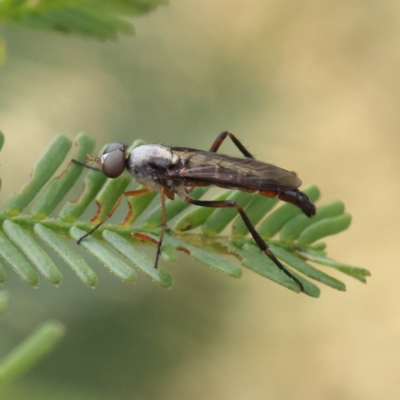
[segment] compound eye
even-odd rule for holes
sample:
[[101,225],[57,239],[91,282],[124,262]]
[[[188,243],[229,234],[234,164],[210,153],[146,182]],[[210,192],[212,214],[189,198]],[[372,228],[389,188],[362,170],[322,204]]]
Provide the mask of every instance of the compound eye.
[[102,170],[105,175],[110,178],[115,178],[121,175],[125,168],[125,151],[120,149],[113,149],[115,150],[104,154],[101,159],[102,161]]
[[109,153],[113,151],[118,150],[123,151],[121,152],[125,153],[126,147],[126,146],[124,143],[120,142],[116,142],[112,143],[104,150],[103,155]]

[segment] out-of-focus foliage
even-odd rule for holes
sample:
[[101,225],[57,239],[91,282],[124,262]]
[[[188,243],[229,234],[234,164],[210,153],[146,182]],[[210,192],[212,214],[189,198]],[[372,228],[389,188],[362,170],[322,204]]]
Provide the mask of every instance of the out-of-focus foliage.
[[[55,346],[63,336],[65,332],[65,327],[60,323],[56,321],[47,321],[39,327],[32,333],[21,343],[12,350],[4,357],[0,361],[0,387],[22,374],[26,371],[55,347]],[[9,298],[6,292],[0,292],[0,315],[5,312],[9,304]]]
[[0,386],[2,386],[31,368],[34,364],[51,351],[63,336],[66,328],[58,322],[54,321],[48,321],[38,328],[18,346],[9,353],[4,359],[0,360]]
[[54,31],[63,33],[83,35],[99,39],[114,39],[120,34],[131,34],[135,31],[132,23],[126,17],[147,13],[159,5],[164,4],[166,0],[46,0],[32,1],[24,0],[7,0],[0,2],[0,23],[26,28],[33,28],[48,31]]

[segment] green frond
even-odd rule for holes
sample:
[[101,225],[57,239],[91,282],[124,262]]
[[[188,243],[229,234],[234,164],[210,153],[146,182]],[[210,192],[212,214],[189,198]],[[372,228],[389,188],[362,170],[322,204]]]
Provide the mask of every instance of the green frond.
[[134,33],[134,27],[128,18],[135,15],[140,15],[148,12],[160,5],[165,4],[167,0],[43,0],[39,1],[19,0],[8,0],[0,2],[0,22],[19,27],[39,29],[46,31],[53,31],[67,34],[82,35],[104,40],[109,39],[114,39],[120,34],[129,35]]
[[2,315],[7,309],[9,305],[9,299],[8,295],[4,292],[2,292],[4,291],[0,292],[0,315]]
[[[30,180],[20,193],[12,195],[6,200],[1,214],[2,230],[0,234],[0,256],[30,287],[38,284],[38,273],[55,286],[61,282],[61,273],[48,254],[56,253],[88,287],[94,287],[97,282],[96,274],[76,251],[75,241],[82,236],[105,217],[120,196],[132,182],[128,174],[115,179],[108,179],[102,174],[71,162],[59,176],[53,176],[67,157],[73,143],[64,136],[56,136],[35,166]],[[237,191],[226,190],[217,194],[214,199],[233,199],[242,206],[272,251],[303,284],[305,294],[314,297],[319,297],[320,290],[313,280],[341,291],[345,291],[345,284],[309,263],[328,266],[363,282],[370,273],[365,269],[338,262],[326,256],[326,244],[318,240],[348,229],[351,221],[351,215],[346,213],[343,202],[337,201],[318,206],[316,217],[308,218],[295,206],[272,199]],[[161,257],[169,263],[174,263],[182,253],[231,277],[240,278],[244,267],[298,293],[300,287],[276,267],[274,263],[258,249],[235,209],[218,209],[194,207],[178,198],[166,201],[166,212],[171,229],[166,232]],[[96,258],[111,272],[124,282],[135,282],[138,270],[163,287],[170,287],[173,282],[169,267],[154,269],[154,260],[139,247],[145,245],[156,247],[161,221],[161,206],[153,200],[157,193],[151,193],[143,196],[128,198],[129,212],[122,224],[104,224],[89,237],[81,242],[81,247]],[[79,134],[75,140],[75,159],[85,161],[87,153],[93,152],[94,140],[84,134]],[[97,208],[97,214],[89,221],[79,219],[88,207],[94,202]],[[311,185],[303,189],[313,202],[321,196],[317,186]],[[72,187],[84,185],[77,200],[68,199],[68,194]],[[191,197],[199,199],[206,195],[207,189],[198,187],[191,193]],[[6,272],[0,263],[0,282],[6,281]],[[142,145],[144,141],[135,141],[130,148]],[[226,256],[235,256],[239,263],[228,260]],[[83,184],[78,180],[84,172]],[[0,134],[0,146],[4,139]],[[222,234],[228,229],[230,234]]]
[[64,335],[65,329],[64,325],[56,321],[48,321],[36,329],[32,334],[0,361],[0,386],[2,386],[29,369],[38,361],[53,349],[62,337]]
[[[64,325],[56,321],[47,321],[40,326],[32,333],[20,344],[8,353],[4,358],[0,360],[0,387],[1,387],[16,377],[22,374],[53,349],[55,346],[64,335],[65,329]],[[0,294],[0,316],[9,308],[9,297],[7,293],[2,291]]]

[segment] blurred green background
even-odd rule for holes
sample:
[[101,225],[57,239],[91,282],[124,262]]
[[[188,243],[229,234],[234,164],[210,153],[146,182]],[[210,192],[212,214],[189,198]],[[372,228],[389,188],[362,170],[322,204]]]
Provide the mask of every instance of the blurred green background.
[[[1,390],[0,399],[261,399],[367,399],[399,398],[400,340],[398,244],[400,148],[399,121],[400,3],[389,1],[374,2],[356,1],[196,1],[170,0],[170,4],[134,21],[137,35],[109,43],[30,30],[3,29],[9,53],[0,73],[0,128],[7,138],[1,155],[2,201],[26,182],[33,164],[57,132],[73,138],[81,130],[95,137],[99,148],[107,141],[131,142],[135,139],[206,149],[223,129],[233,131],[258,158],[297,172],[305,184],[315,183],[321,188],[324,202],[342,199],[353,216],[353,226],[344,234],[328,239],[330,257],[367,268],[373,273],[367,286],[344,276],[335,275],[347,283],[346,294],[323,286],[320,300],[293,293],[247,270],[238,281],[195,263],[182,254],[178,263],[167,267],[176,282],[171,290],[163,290],[142,275],[134,286],[120,282],[93,260],[99,283],[95,290],[87,289],[65,266],[63,283],[57,289],[42,279],[38,290],[30,289],[10,271],[5,287],[11,296],[10,312],[0,320],[0,355],[4,355],[39,324],[51,317],[67,324],[68,333],[59,346],[28,373]],[[238,154],[228,142],[222,149],[226,153]]]

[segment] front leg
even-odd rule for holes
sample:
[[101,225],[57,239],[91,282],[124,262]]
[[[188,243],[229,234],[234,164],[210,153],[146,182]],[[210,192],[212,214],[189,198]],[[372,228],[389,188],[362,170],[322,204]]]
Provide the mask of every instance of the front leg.
[[122,193],[110,211],[104,219],[88,232],[86,234],[79,238],[77,242],[78,246],[81,242],[81,241],[90,235],[95,231],[109,219],[110,219],[115,211],[118,207],[124,197],[137,196],[143,195],[148,193],[151,191],[147,188],[143,188],[138,190],[130,191]]

